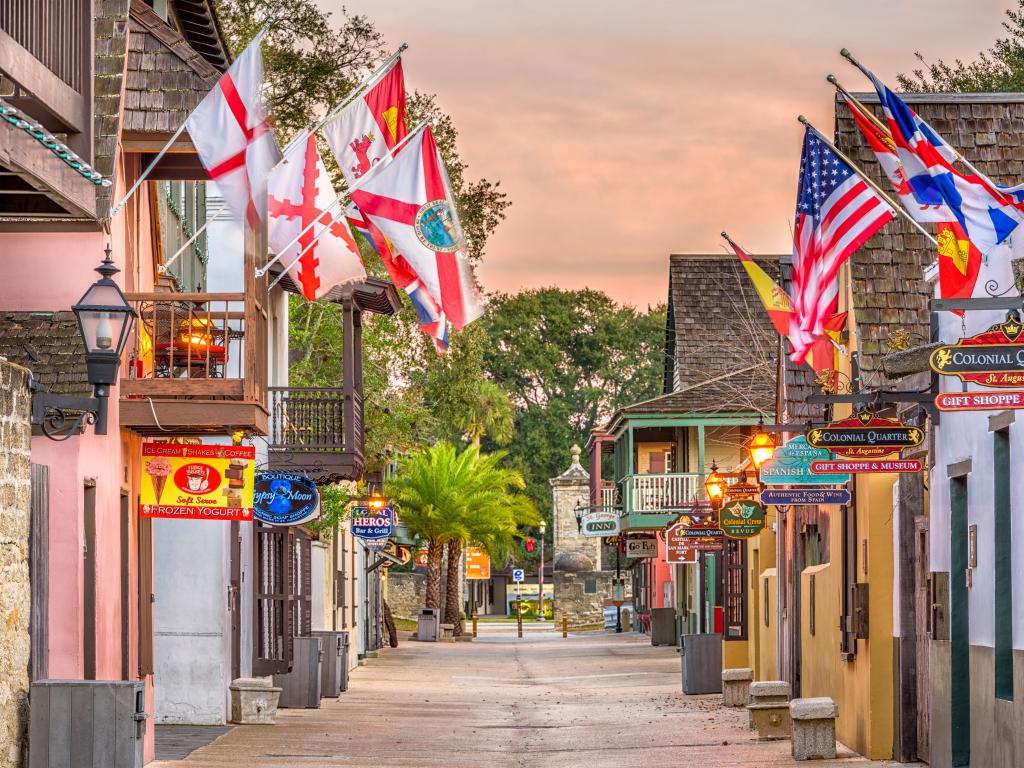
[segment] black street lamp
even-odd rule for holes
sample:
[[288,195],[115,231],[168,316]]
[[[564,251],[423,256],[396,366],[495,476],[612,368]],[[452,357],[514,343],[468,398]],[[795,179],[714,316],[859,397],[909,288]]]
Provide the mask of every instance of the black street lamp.
[[582,533],[582,522],[583,516],[586,511],[586,509],[582,504],[580,500],[577,500],[574,509],[574,513],[578,528],[578,532]]
[[[106,434],[108,402],[111,386],[117,382],[123,351],[129,337],[136,314],[112,277],[120,271],[113,262],[108,244],[103,262],[95,270],[101,276],[72,308],[76,318],[84,346],[88,381],[93,387],[93,397],[55,395],[45,392],[38,383],[34,383],[32,424],[40,427],[47,437],[56,440],[65,440],[77,432],[85,422],[95,424],[95,434]],[[78,412],[77,416],[69,416],[69,412]]]

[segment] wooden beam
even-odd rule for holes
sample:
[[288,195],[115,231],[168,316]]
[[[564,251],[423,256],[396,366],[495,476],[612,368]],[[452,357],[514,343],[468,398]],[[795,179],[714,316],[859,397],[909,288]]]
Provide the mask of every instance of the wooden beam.
[[262,403],[228,400],[168,400],[130,399],[122,397],[119,402],[120,425],[145,435],[179,435],[228,434],[241,428],[264,436],[268,431],[268,412]]
[[34,96],[40,108],[44,109],[68,128],[71,132],[82,133],[89,129],[89,106],[83,96],[65,83],[8,34],[0,28],[0,70],[20,87]]
[[[121,142],[124,153],[143,153],[150,152],[155,153],[160,151],[171,137],[171,133],[150,133],[124,132],[121,136]],[[168,153],[186,153],[195,154],[196,150],[186,132],[179,137],[168,151]]]
[[186,379],[180,378],[122,379],[120,381],[120,390],[122,397],[131,395],[146,396],[163,399],[183,397],[225,397],[238,399],[242,398],[243,384],[241,379],[193,378]]
[[96,186],[87,180],[22,130],[4,121],[0,121],[0,163],[16,173],[34,188],[44,193],[72,215],[94,218],[96,213]]
[[944,311],[998,310],[1024,309],[1024,299],[1020,296],[1013,297],[989,297],[965,299],[930,299],[929,308],[931,312]]

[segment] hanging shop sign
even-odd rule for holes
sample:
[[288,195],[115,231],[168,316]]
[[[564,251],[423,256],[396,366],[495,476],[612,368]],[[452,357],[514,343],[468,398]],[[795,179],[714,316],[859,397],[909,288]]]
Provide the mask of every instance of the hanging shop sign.
[[922,461],[915,459],[911,460],[872,460],[858,461],[854,460],[822,461],[812,463],[812,471],[819,471],[823,473],[844,472],[859,474],[860,473],[912,473],[922,471]]
[[761,504],[766,505],[784,506],[789,505],[820,505],[829,504],[842,505],[849,504],[851,500],[850,491],[844,488],[800,488],[796,489],[765,489],[760,493]]
[[414,565],[418,567],[424,567],[428,565],[429,561],[429,551],[425,548],[417,549],[413,556]]
[[639,559],[642,558],[654,558],[658,556],[658,539],[654,534],[649,536],[640,536],[627,539],[625,553],[627,557]]
[[[394,529],[395,517],[393,508],[389,506],[371,509],[365,506],[357,506],[352,508],[350,525],[352,535],[362,540],[367,547],[373,551],[377,551],[385,546]],[[380,542],[380,547],[371,546],[371,542]]]
[[142,471],[140,486],[140,515],[149,518],[172,518],[245,521],[253,519],[254,475],[255,448],[251,446],[189,445],[162,443],[147,443],[142,446]]
[[935,399],[936,407],[942,411],[980,411],[1024,409],[1024,391],[985,391],[983,392],[951,392],[938,394]]
[[841,457],[853,459],[872,459],[896,454],[902,449],[922,445],[926,434],[922,428],[907,425],[896,419],[884,417],[866,411],[854,416],[835,421],[825,427],[811,429],[807,435],[807,443],[812,446],[829,450]]
[[723,547],[725,535],[722,529],[716,525],[691,525],[683,530],[682,534],[688,541],[687,545],[698,552],[713,552],[720,551]]
[[742,539],[754,537],[765,527],[766,521],[765,511],[761,504],[751,499],[738,499],[727,502],[723,505],[719,513],[719,526],[727,537],[735,539]]
[[773,458],[761,465],[760,480],[766,485],[843,485],[851,479],[849,474],[834,474],[829,476],[817,475],[811,472],[811,464],[816,461],[826,461],[834,458],[828,450],[809,446],[805,436],[800,435],[791,439],[775,451]]
[[490,578],[490,560],[485,550],[479,547],[467,546],[465,549],[466,579],[486,580]]
[[267,525],[278,526],[300,525],[315,519],[320,515],[320,497],[315,483],[303,475],[295,473],[278,471],[255,472],[254,507],[254,517]]
[[620,527],[620,518],[618,512],[607,510],[591,510],[583,514],[581,520],[581,533],[584,538],[598,538],[618,534]]
[[688,505],[680,509],[678,514],[682,516],[697,518],[703,518],[710,517],[714,511],[709,501],[704,500],[702,501],[695,501]]
[[689,523],[681,522],[670,527],[666,532],[666,562],[670,564],[680,564],[693,563],[697,561],[697,550],[692,546],[691,541],[685,534],[685,530],[689,527]]
[[960,339],[956,344],[942,346],[933,351],[929,359],[932,370],[942,375],[955,376],[964,382],[970,382],[989,387],[1020,387],[1024,384],[1024,324],[1013,317],[976,335]]
[[726,494],[731,497],[744,496],[756,496],[759,492],[760,486],[745,482],[738,482],[726,486]]

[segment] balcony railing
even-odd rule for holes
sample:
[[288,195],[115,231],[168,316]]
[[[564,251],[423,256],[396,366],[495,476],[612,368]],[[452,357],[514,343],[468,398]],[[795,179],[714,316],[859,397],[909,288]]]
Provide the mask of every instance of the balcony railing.
[[635,475],[626,478],[626,491],[630,513],[650,513],[655,514],[675,511],[687,508],[704,496],[703,477],[700,473],[673,473],[675,474]]
[[77,92],[82,93],[88,71],[88,47],[90,28],[88,24],[90,5],[86,0],[63,0],[59,3],[36,0],[0,0],[0,29],[40,62],[63,82]]
[[617,493],[617,489],[613,486],[608,487],[603,487],[600,493],[601,507],[604,509],[615,509],[621,507],[621,499],[618,498]]
[[317,477],[322,481],[337,479],[354,479],[362,469],[363,455],[363,426],[362,397],[357,391],[347,396],[343,388],[301,387],[269,387],[268,391],[270,415],[270,432],[268,440],[271,467],[275,469],[294,469]]

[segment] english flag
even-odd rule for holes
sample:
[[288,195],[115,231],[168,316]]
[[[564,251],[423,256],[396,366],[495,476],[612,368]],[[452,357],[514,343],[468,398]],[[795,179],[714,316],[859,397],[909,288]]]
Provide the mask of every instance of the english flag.
[[[321,297],[335,286],[366,278],[366,274],[359,251],[343,217],[332,221],[333,213],[324,211],[338,199],[318,151],[314,133],[305,138],[305,149],[301,156],[297,152],[277,166],[270,174],[267,208],[269,215],[268,238],[271,249],[279,255],[282,264],[290,265],[288,272],[307,300],[313,301]],[[304,234],[286,250],[282,251],[304,229]]]
[[248,221],[250,226],[257,227],[265,217],[267,183],[270,171],[282,158],[272,133],[261,96],[264,79],[262,58],[260,50],[261,32],[250,43],[188,117],[185,122],[189,136],[210,179],[214,181],[233,214]]
[[790,332],[794,362],[803,362],[815,341],[825,333],[827,320],[835,314],[838,306],[838,270],[848,257],[896,214],[890,206],[826,144],[813,128],[808,126],[805,134],[800,167],[794,234],[792,301],[796,316]]
[[417,132],[400,152],[351,192],[351,198],[369,224],[377,228],[394,254],[399,254],[453,326],[459,330],[482,314],[483,310],[478,298],[469,264],[462,251],[464,245],[463,236],[441,156],[428,126]]
[[401,60],[397,59],[390,69],[366,92],[343,109],[341,113],[324,126],[324,134],[347,182],[351,186],[374,166],[389,156],[389,151],[405,138],[407,132],[405,120],[405,86]]

